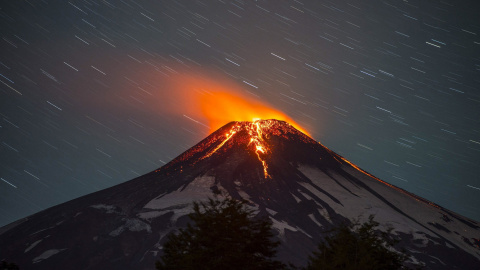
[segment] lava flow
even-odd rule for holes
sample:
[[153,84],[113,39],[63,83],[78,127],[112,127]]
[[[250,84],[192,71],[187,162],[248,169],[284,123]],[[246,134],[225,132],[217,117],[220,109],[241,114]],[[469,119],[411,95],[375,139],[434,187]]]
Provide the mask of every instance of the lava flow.
[[254,122],[237,122],[225,135],[225,139],[215,148],[205,155],[202,159],[209,157],[214,154],[218,150],[237,133],[244,128],[246,130],[250,138],[249,142],[247,146],[253,145],[253,149],[257,155],[258,159],[262,164],[265,178],[271,178],[268,172],[268,166],[266,160],[266,156],[271,152],[266,143],[264,137],[266,136],[264,130],[268,130],[273,124],[273,120],[266,120],[254,119]]
[[261,154],[265,155],[268,154],[269,149],[266,144],[263,138],[263,129],[267,129],[271,127],[272,122],[268,120],[260,122],[259,118],[254,120],[254,121],[249,123],[249,125],[245,125],[250,136],[250,140],[249,145],[253,143],[255,147],[255,152],[258,158],[262,163],[264,170],[264,174],[265,178],[271,178],[267,170],[268,167],[266,161],[262,158]]

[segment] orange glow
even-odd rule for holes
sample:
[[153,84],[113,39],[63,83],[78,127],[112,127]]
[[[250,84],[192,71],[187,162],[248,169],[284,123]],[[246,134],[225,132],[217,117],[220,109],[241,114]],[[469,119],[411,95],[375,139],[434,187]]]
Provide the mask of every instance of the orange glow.
[[[236,83],[230,80],[216,76],[197,73],[201,75],[185,74],[172,75],[169,79],[169,83],[168,88],[169,94],[175,96],[170,108],[166,108],[168,111],[175,112],[180,115],[184,115],[201,123],[209,126],[209,133],[213,132],[222,126],[232,121],[253,121],[257,119],[274,119],[286,121],[305,134],[309,135],[307,131],[301,127],[285,114],[262,101],[256,94],[247,91],[248,87]],[[161,102],[166,103],[163,99]]]
[[230,121],[253,121],[257,119],[274,119],[287,121],[296,128],[304,133],[309,134],[290,118],[281,112],[266,104],[252,98],[249,98],[236,93],[230,93],[226,91],[216,91],[209,95],[202,95],[199,101],[202,113],[207,119],[212,132]]

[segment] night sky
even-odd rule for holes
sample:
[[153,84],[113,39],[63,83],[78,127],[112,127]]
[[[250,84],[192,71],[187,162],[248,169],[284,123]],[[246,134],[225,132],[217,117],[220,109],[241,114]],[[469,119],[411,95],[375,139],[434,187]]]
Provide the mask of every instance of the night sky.
[[124,182],[158,168],[209,135],[208,120],[191,113],[188,92],[173,86],[176,80],[193,75],[226,82],[237,87],[237,92],[282,111],[310,133],[313,138],[378,177],[470,218],[480,220],[480,30],[479,7],[473,1],[372,1],[138,1],[36,1],[0,1],[0,226],[60,203]]

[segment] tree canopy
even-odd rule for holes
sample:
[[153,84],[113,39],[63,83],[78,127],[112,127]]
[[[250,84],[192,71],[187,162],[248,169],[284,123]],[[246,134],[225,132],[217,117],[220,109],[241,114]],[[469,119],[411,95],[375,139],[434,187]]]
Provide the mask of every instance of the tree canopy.
[[170,234],[167,241],[163,247],[164,254],[156,264],[157,269],[233,269],[263,269],[281,269],[286,268],[284,264],[274,259],[279,241],[272,241],[273,234],[270,218],[255,218],[252,210],[248,209],[244,201],[240,201],[229,198],[222,200],[210,198],[207,202],[195,202],[193,206],[194,212],[189,215],[193,225],[189,223],[185,229],[180,229],[178,234]]
[[333,230],[333,236],[327,236],[324,241],[319,244],[318,248],[309,259],[307,270],[315,270],[319,269],[326,270],[334,269],[371,270],[383,270],[406,269],[403,265],[408,256],[402,253],[396,252],[392,248],[398,241],[393,238],[391,233],[391,229],[386,232],[379,232],[374,229],[380,224],[373,220],[373,216],[370,216],[368,221],[364,223],[360,226],[358,222],[351,225],[343,225]]

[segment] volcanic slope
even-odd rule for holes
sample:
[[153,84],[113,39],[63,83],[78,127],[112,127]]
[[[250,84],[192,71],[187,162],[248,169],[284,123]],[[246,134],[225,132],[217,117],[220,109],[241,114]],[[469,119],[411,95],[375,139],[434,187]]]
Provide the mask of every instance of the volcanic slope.
[[278,255],[280,260],[302,266],[318,243],[333,226],[358,218],[365,222],[371,213],[382,225],[382,231],[392,226],[393,232],[401,241],[399,247],[405,248],[411,255],[409,263],[423,262],[427,269],[477,269],[480,264],[480,224],[385,182],[369,174],[283,121],[273,120],[258,120],[251,122],[230,122],[158,170],[119,185],[64,203],[0,228],[0,258],[20,265],[22,269],[154,269],[154,262],[159,259],[168,234],[187,224],[193,201],[204,200],[217,194],[247,200],[256,213],[270,218],[281,242]]

